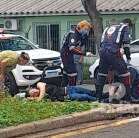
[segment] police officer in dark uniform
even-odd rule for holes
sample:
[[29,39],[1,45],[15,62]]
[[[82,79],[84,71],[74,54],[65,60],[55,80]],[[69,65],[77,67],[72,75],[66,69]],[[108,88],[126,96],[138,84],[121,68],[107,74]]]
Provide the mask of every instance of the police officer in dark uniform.
[[73,86],[71,85],[76,85],[76,77],[77,75],[76,66],[74,62],[74,54],[79,55],[83,55],[83,51],[82,53],[81,48],[84,44],[85,39],[89,34],[89,30],[90,32],[91,27],[90,23],[85,20],[82,21],[77,24],[77,26],[74,31],[70,31],[67,35],[66,34],[63,40],[63,45],[61,51],[61,56],[64,68],[63,67],[64,78],[64,82],[63,80],[65,87],[66,85]]
[[119,75],[123,84],[125,85],[126,89],[126,95],[124,98],[124,100],[129,101],[131,100],[130,87],[130,73],[128,72],[126,63],[123,58],[122,53],[122,47],[123,49],[125,54],[128,62],[131,60],[130,53],[129,45],[130,43],[130,39],[129,28],[132,24],[130,19],[124,19],[123,22],[118,25],[113,25],[105,29],[102,35],[100,51],[99,73],[98,74],[96,84],[96,92],[98,101],[102,101],[103,97],[102,96],[103,88],[107,80],[107,75],[109,70],[113,70],[117,72]]

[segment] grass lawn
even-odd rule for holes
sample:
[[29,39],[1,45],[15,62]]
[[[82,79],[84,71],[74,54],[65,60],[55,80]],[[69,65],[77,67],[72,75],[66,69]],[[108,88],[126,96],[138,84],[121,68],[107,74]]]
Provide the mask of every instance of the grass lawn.
[[87,110],[94,108],[98,108],[99,107],[98,103],[80,102],[53,102],[47,101],[37,102],[22,100],[20,100],[12,98],[5,98],[4,100],[0,100],[0,128],[2,128],[6,127],[20,124],[33,121],[49,118],[58,116],[70,114],[74,112],[79,112]]

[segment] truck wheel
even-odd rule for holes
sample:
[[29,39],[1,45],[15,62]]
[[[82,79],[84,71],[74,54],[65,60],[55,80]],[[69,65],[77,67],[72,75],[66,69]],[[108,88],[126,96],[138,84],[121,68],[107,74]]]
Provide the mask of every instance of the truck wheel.
[[10,72],[11,73],[7,73],[6,76],[5,81],[5,85],[8,90],[9,94],[12,96],[16,95],[19,91],[19,89],[18,88],[15,80],[12,73]]

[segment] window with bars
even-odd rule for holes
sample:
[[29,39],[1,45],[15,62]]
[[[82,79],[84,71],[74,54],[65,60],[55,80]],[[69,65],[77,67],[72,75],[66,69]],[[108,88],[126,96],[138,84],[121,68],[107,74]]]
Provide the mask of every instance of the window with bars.
[[35,39],[36,43],[42,48],[47,49],[58,51],[59,51],[60,47],[60,37],[59,33],[60,29],[59,24],[35,24],[35,37],[36,35]]
[[[94,32],[92,28],[89,34],[89,36],[86,42],[85,43],[85,52],[92,52],[95,56],[96,54],[96,47],[94,41]],[[68,22],[67,26],[67,30],[70,31],[70,30],[74,30],[78,22]]]

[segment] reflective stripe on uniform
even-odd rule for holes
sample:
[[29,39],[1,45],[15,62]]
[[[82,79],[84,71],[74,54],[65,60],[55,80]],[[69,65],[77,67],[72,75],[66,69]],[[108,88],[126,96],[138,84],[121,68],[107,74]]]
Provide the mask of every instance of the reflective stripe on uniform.
[[120,28],[118,32],[117,39],[116,38],[116,43],[119,43],[120,42],[121,34],[122,31],[124,27],[128,26],[124,24],[120,27]]
[[76,73],[68,73],[65,71],[63,71],[63,74],[67,74],[66,75],[71,77],[73,76],[76,76],[78,74]]
[[71,74],[66,74],[71,77],[73,76],[76,76],[78,74],[76,73],[69,73]]
[[98,73],[99,76],[107,76],[109,74]]
[[127,73],[119,75],[121,77],[125,77],[130,76],[130,72],[127,72]]
[[102,43],[104,40],[105,34],[109,27],[107,27],[103,32],[101,40]]

